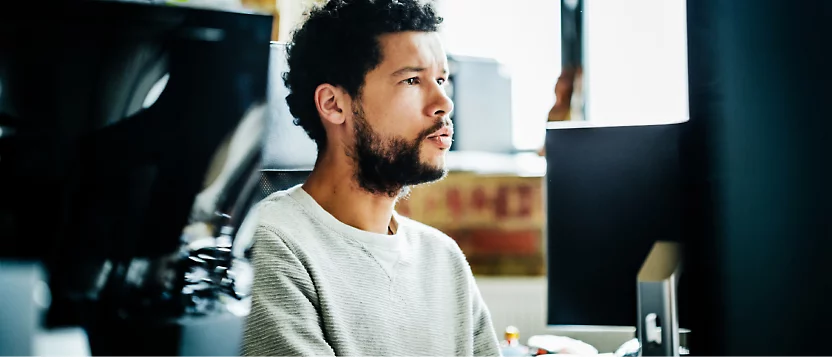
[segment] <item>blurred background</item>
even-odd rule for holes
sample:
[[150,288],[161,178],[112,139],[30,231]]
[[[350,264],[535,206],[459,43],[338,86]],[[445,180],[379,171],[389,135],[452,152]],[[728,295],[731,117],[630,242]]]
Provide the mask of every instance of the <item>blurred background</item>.
[[[829,90],[829,59],[822,46],[831,33],[832,3],[820,0],[791,5],[780,1],[662,0],[435,0],[444,22],[440,31],[450,63],[449,94],[454,101],[455,142],[448,155],[449,175],[444,181],[417,187],[395,207],[399,213],[440,229],[457,241],[468,259],[507,355],[567,354],[664,355],[828,355],[830,283],[830,178],[827,169],[829,114],[822,104]],[[280,75],[286,70],[285,46],[306,10],[322,0],[101,0],[0,8],[0,255],[0,355],[237,355],[248,302],[252,205],[267,195],[303,181],[314,163],[317,147],[291,120]]]

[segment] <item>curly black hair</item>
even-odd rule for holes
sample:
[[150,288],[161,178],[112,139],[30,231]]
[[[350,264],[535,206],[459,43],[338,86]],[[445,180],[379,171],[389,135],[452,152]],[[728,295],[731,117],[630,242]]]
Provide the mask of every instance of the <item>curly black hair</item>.
[[437,15],[432,5],[415,0],[331,0],[324,5],[311,10],[302,26],[293,33],[293,41],[287,46],[288,70],[282,77],[289,92],[286,100],[295,124],[301,126],[317,144],[319,152],[325,151],[327,142],[326,135],[314,101],[314,92],[319,85],[326,83],[344,88],[352,98],[359,98],[366,74],[381,63],[382,55],[378,39],[380,35],[408,31],[436,32],[443,19]]

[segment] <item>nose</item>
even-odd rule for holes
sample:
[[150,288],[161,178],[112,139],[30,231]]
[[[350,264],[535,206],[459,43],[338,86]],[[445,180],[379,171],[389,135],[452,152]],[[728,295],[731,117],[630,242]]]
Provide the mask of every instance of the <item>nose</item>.
[[430,103],[427,108],[428,112],[427,115],[431,117],[444,117],[449,118],[454,108],[454,104],[450,97],[446,93],[444,88],[440,84],[436,83],[432,92]]

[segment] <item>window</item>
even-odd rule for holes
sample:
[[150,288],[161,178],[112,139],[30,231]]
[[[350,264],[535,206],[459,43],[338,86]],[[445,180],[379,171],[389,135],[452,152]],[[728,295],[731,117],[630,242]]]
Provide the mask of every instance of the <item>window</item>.
[[492,58],[504,64],[512,77],[512,112],[513,142],[516,149],[521,151],[536,150],[543,146],[548,112],[554,103],[554,86],[560,73],[560,0],[438,0],[437,9],[445,19],[441,33],[447,52],[451,54]]
[[584,47],[585,105],[586,119],[594,125],[605,125],[665,124],[688,120],[686,0],[584,0]]
[[[584,0],[584,95],[586,124],[607,126],[675,123],[688,120],[686,0]],[[442,30],[442,35],[449,54],[494,58],[507,66],[512,78],[512,106],[513,142],[517,150],[534,150],[543,146],[547,114],[554,102],[554,86],[561,71],[560,30],[560,0],[438,0],[438,10],[446,20]]]

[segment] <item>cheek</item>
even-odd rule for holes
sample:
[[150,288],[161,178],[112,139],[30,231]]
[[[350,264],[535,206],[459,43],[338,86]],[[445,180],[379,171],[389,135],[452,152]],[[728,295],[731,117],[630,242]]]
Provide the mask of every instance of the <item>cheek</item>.
[[369,109],[365,108],[368,118],[376,131],[388,137],[393,136],[405,138],[409,141],[413,139],[430,124],[425,121],[422,117],[420,108],[417,100],[393,96],[389,96],[387,101],[378,103],[374,105],[371,113]]

